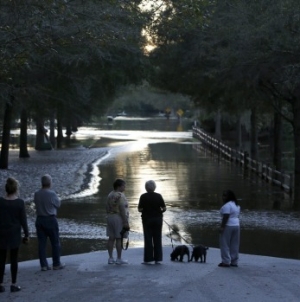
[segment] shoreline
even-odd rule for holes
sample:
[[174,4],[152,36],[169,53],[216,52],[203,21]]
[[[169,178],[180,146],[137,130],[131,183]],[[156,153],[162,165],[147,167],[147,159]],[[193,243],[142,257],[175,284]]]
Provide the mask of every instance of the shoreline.
[[50,174],[53,180],[52,187],[57,193],[62,200],[67,199],[72,195],[77,194],[89,188],[93,175],[91,174],[95,163],[108,154],[108,148],[103,147],[99,148],[90,148],[78,147],[80,148],[56,150],[58,149],[41,151],[29,150],[30,158],[19,158],[19,150],[10,150],[9,157],[9,162],[8,169],[4,169],[0,170],[0,174],[1,188],[0,187],[1,196],[5,196],[5,185],[7,177],[13,177],[19,181],[20,187],[19,197],[24,200],[26,204],[31,203],[33,199],[34,192],[41,187],[40,183],[41,177],[45,174]]

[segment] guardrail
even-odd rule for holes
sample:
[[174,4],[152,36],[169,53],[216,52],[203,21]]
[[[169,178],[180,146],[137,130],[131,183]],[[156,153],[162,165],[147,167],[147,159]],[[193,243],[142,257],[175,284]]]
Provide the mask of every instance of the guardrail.
[[[225,144],[221,141],[209,135],[202,130],[196,127],[193,127],[193,137],[200,140],[204,148],[209,148],[212,152],[225,159],[236,163],[242,165],[245,170],[247,169],[252,172],[256,174],[267,182],[271,183],[280,187],[291,194],[293,190],[294,184],[294,177],[292,173],[288,174],[283,171],[279,171],[273,168],[267,164],[250,158],[247,151],[240,151],[236,149],[230,147]],[[195,145],[195,148],[201,148],[201,146]]]

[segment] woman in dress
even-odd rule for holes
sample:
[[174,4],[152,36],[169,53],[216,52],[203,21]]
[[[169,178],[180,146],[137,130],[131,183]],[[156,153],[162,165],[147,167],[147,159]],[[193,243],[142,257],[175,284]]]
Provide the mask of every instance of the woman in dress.
[[220,210],[221,218],[222,218],[220,230],[220,243],[221,257],[222,261],[219,265],[219,267],[231,267],[229,266],[237,267],[238,265],[239,254],[240,236],[240,224],[239,219],[240,211],[240,207],[237,202],[235,195],[231,190],[227,190],[223,192],[222,198],[223,200],[223,205]]
[[18,190],[19,186],[17,181],[13,178],[8,178],[5,186],[6,196],[0,198],[0,293],[6,291],[3,282],[7,252],[9,251],[10,255],[11,284],[10,289],[11,292],[16,292],[21,290],[20,286],[16,285],[18,268],[18,253],[21,242],[21,229],[23,229],[25,237],[23,239],[23,243],[27,243],[29,239],[29,235],[24,201],[18,197]]

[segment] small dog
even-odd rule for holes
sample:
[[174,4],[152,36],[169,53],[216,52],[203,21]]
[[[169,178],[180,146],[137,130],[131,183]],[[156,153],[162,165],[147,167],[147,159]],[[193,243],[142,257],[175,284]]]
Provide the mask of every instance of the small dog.
[[206,258],[208,247],[203,245],[198,245],[193,248],[192,255],[190,260],[191,262],[194,258],[196,263],[199,259],[200,257],[201,262],[206,263]]
[[[171,261],[175,261],[176,260],[182,262],[183,260],[184,255],[187,255],[189,262],[190,256],[190,252],[189,248],[185,245],[179,245],[181,246],[177,246],[170,255],[171,259]],[[178,258],[179,256],[179,260]]]

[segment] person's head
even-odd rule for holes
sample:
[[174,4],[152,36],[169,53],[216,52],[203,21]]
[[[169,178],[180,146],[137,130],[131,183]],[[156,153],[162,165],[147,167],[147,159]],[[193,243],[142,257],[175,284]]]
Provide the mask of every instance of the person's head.
[[9,177],[6,182],[5,188],[6,192],[8,195],[17,193],[19,188],[19,184],[17,180],[11,177]]
[[44,175],[41,178],[41,184],[43,188],[46,188],[51,187],[52,181],[52,179],[50,175],[48,174]]
[[222,197],[223,201],[224,204],[228,202],[229,201],[234,201],[237,205],[237,200],[235,195],[232,190],[227,190],[223,191]]
[[154,192],[156,188],[156,183],[152,180],[150,180],[145,183],[145,188],[147,192]]
[[113,184],[113,186],[114,190],[122,192],[125,190],[126,183],[123,179],[119,179],[119,178],[115,180]]

